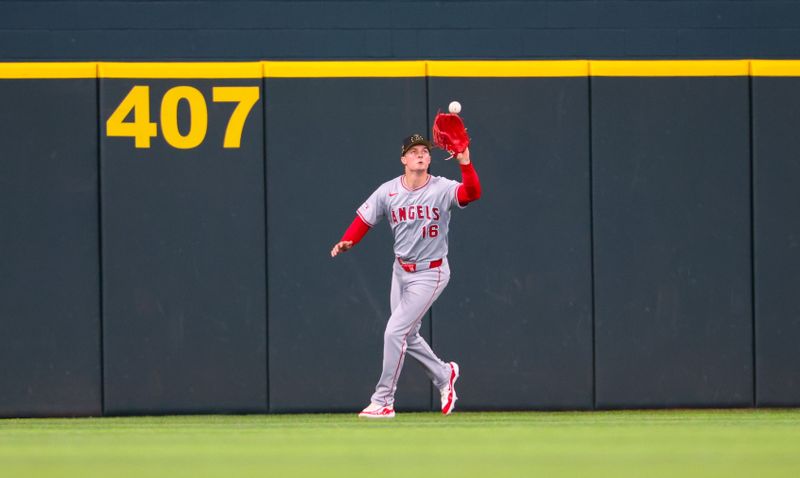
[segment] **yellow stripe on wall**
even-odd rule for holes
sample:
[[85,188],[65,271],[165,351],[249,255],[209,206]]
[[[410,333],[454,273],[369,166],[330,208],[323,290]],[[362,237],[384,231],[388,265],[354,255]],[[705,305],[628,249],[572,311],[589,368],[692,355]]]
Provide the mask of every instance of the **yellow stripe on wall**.
[[0,79],[55,79],[72,78],[76,79],[89,78],[96,78],[97,74],[97,62],[78,62],[76,63],[0,63]]
[[262,78],[263,72],[261,62],[204,62],[192,63],[170,62],[139,63],[129,62],[100,62],[99,67],[99,78],[168,79],[219,79]]
[[171,62],[0,62],[0,79],[118,78],[151,79],[204,79],[311,78],[406,77],[572,77],[590,76],[597,77],[716,77],[740,76],[769,77],[800,77],[800,60],[601,60],[437,61],[271,61],[249,62],[195,62],[191,63]]
[[572,77],[589,76],[589,61],[585,60],[526,61],[522,60],[519,61],[428,61],[428,75],[432,77]]
[[777,76],[800,77],[800,61],[796,60],[751,60],[751,71],[753,76],[773,77]]
[[264,65],[264,76],[270,78],[329,78],[344,77],[348,78],[359,77],[426,77],[426,61],[266,61]]
[[725,76],[748,76],[750,72],[749,66],[750,60],[673,60],[609,61],[597,60],[599,61],[590,61],[590,75],[594,77],[702,77]]

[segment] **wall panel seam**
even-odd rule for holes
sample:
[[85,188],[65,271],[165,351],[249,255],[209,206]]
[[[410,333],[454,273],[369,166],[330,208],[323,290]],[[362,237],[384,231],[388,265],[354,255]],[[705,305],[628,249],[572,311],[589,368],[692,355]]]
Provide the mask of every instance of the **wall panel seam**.
[[96,163],[97,167],[97,205],[98,277],[99,336],[100,380],[100,407],[102,416],[106,416],[105,395],[105,359],[104,336],[104,325],[105,315],[104,310],[103,263],[103,231],[102,170],[102,132],[99,64],[95,64],[95,97],[96,103],[95,108],[97,121],[95,130],[97,143],[96,149],[97,153]]

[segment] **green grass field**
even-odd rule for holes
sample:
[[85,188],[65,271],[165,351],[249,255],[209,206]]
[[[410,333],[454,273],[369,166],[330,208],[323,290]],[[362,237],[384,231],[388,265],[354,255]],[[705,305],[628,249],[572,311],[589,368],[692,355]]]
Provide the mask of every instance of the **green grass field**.
[[687,477],[800,477],[800,410],[682,410],[676,411],[474,413],[458,412],[446,418],[437,413],[406,413],[385,421],[367,421],[350,414],[226,416],[184,416],[78,419],[0,419],[0,477],[132,477],[155,476],[184,477],[324,476],[417,477],[476,476],[493,478],[530,476]]

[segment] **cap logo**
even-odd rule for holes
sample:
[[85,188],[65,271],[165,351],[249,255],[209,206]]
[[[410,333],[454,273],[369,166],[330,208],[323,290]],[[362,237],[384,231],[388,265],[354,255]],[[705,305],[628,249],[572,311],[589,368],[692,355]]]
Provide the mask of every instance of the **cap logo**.
[[416,133],[404,139],[401,148],[401,154],[405,154],[412,146],[417,145],[425,145],[426,147],[430,147],[428,142],[420,133]]

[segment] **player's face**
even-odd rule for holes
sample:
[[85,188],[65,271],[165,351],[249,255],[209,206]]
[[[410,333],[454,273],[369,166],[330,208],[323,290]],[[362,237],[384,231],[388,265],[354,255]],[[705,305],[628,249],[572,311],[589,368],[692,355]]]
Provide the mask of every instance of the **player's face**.
[[401,158],[402,163],[405,165],[407,171],[427,171],[431,161],[430,152],[426,146],[422,145],[415,145],[406,152]]

